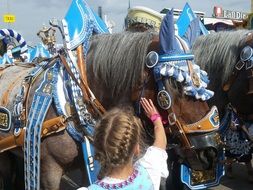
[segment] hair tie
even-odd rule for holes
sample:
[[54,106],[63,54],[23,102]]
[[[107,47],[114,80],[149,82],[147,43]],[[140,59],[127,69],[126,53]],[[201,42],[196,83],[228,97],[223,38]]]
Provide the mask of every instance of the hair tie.
[[161,118],[160,114],[156,113],[152,115],[151,114],[150,119],[153,123],[154,122],[159,118]]

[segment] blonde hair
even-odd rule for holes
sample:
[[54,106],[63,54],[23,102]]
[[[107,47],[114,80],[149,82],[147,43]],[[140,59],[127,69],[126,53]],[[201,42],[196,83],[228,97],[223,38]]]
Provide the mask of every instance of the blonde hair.
[[101,166],[100,172],[98,177],[101,179],[110,173],[113,169],[118,167],[123,166],[129,162],[133,158],[134,150],[135,146],[139,143],[141,143],[142,125],[140,119],[134,116],[133,113],[128,110],[124,109],[114,108],[106,113],[101,120],[97,125],[95,131],[94,139],[95,155],[95,159],[99,161]]

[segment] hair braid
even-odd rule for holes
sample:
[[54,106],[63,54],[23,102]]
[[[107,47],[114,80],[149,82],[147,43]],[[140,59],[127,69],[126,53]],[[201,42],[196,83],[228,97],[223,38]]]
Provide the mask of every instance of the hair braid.
[[101,166],[99,177],[100,179],[106,175],[110,174],[113,168],[120,167],[129,162],[129,160],[133,157],[134,151],[135,146],[141,141],[141,130],[142,126],[140,120],[133,115],[133,114],[128,111],[116,108],[107,113],[98,124],[96,128],[94,139],[95,152],[96,152],[95,158],[100,162]]

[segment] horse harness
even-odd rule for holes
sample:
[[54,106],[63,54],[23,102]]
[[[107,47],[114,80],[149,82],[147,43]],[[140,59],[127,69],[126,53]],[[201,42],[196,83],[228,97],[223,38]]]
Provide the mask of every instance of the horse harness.
[[[37,78],[39,76],[49,67],[55,62],[51,61],[50,63],[35,67],[28,75],[24,77],[23,82],[22,80],[21,88],[15,99],[14,104],[13,122],[15,127],[13,135],[8,136],[0,140],[0,153],[10,149],[14,148],[18,146],[24,146],[24,136],[27,123],[28,115],[28,98],[30,95],[30,90]],[[59,116],[48,120],[43,123],[41,137],[44,137],[56,132],[58,132],[65,129],[65,122],[68,120],[63,116]],[[8,101],[8,96],[14,87],[16,82],[23,77],[23,73],[21,71],[21,75],[18,76],[14,83],[11,84],[5,92],[3,98],[2,96],[1,105],[7,105]]]
[[[253,50],[251,46],[247,45],[242,50],[240,54],[240,58],[233,69],[232,74],[229,78],[227,82],[223,85],[223,90],[227,93],[230,89],[233,83],[236,79],[238,76],[240,71],[244,70],[247,71],[247,77],[249,80],[249,89],[247,94],[249,95],[253,94]],[[246,115],[242,114],[239,114],[241,117],[247,120],[253,120],[253,114]]]
[[242,49],[242,50],[240,54],[240,58],[233,69],[232,74],[226,83],[224,84],[223,89],[225,91],[229,91],[229,90],[233,83],[236,79],[239,73],[243,68],[247,71],[249,71],[248,74],[248,78],[250,79],[249,84],[249,89],[248,94],[253,94],[253,57],[253,48],[248,45]]
[[[168,113],[168,123],[171,128],[168,128],[171,134],[172,132],[173,127],[177,132],[176,136],[178,136],[182,144],[181,144],[184,148],[182,154],[186,156],[188,160],[192,167],[198,170],[203,170],[203,167],[200,165],[198,155],[194,149],[198,146],[204,146],[199,144],[204,141],[200,138],[200,143],[193,140],[190,141],[187,135],[195,133],[204,133],[211,132],[217,130],[219,123],[219,118],[217,108],[213,107],[206,116],[199,121],[193,124],[186,125],[181,123],[178,119],[173,109],[171,97],[168,91],[166,88],[168,80],[163,81],[163,76],[161,76],[159,68],[154,66],[157,64],[159,58],[151,53],[147,55],[147,61],[146,66],[154,71],[153,72],[154,78],[156,82],[158,90],[157,99],[158,105],[164,110]],[[199,87],[200,83],[200,79],[194,71],[192,66],[193,62],[187,59],[188,70],[194,85]],[[216,133],[210,133],[208,138],[215,138],[215,143],[207,144],[216,147],[221,143],[220,136]],[[143,93],[144,89],[150,77],[149,76],[144,80],[144,84],[142,85],[139,101]],[[179,39],[180,43],[186,52],[186,47],[184,43]],[[138,103],[138,104],[140,108],[140,104]]]

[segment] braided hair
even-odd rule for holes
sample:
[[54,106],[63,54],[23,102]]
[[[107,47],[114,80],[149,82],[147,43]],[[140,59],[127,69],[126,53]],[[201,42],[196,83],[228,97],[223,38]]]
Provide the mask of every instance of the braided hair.
[[133,115],[133,113],[128,110],[124,109],[114,108],[106,113],[96,127],[94,137],[95,159],[99,161],[101,166],[100,172],[97,178],[101,179],[106,176],[110,174],[113,169],[123,166],[129,162],[133,158],[135,146],[143,141],[141,141],[142,129],[142,125],[140,119]]

